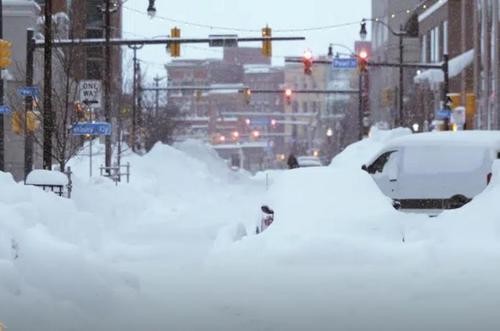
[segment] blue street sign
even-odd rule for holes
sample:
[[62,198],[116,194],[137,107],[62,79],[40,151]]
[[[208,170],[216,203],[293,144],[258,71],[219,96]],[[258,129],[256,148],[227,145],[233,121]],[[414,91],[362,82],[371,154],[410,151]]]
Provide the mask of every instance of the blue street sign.
[[256,117],[251,119],[251,125],[254,126],[268,126],[266,125],[270,124],[270,119],[263,117]]
[[436,112],[436,119],[442,120],[446,119],[450,119],[451,115],[451,110],[447,109],[441,109]]
[[357,59],[355,58],[334,58],[332,62],[333,68],[342,69],[349,69],[356,68],[357,66]]
[[30,96],[31,97],[38,97],[40,93],[39,90],[39,88],[35,86],[25,86],[17,89],[17,93],[21,96],[26,97]]
[[6,114],[11,112],[11,110],[8,106],[4,105],[0,105],[0,114]]
[[104,122],[97,122],[91,123],[81,122],[74,125],[71,130],[73,135],[111,135],[112,128],[110,123]]

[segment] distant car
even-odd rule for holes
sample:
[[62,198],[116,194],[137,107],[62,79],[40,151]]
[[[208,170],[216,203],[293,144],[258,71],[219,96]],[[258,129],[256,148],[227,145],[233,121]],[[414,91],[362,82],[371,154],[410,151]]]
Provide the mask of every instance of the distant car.
[[312,167],[321,166],[323,165],[319,157],[313,156],[298,156],[297,159],[299,166],[300,167]]
[[449,132],[438,132],[420,133],[402,137],[389,141],[383,149],[371,160],[361,167],[371,175],[382,192],[393,200],[394,208],[408,210],[434,210],[459,208],[467,203],[484,190],[489,183],[492,175],[492,165],[495,159],[500,158],[500,131],[467,131]]

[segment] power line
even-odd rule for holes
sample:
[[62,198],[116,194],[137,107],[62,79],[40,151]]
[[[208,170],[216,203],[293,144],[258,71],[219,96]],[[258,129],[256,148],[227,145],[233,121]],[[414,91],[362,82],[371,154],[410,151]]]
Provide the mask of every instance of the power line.
[[[249,29],[232,27],[212,25],[194,22],[176,19],[164,16],[156,15],[155,18],[161,19],[167,21],[180,24],[193,26],[201,28],[214,29],[231,31],[244,32],[255,32],[259,33],[262,31],[259,29]],[[298,28],[274,29],[274,32],[298,32],[311,31],[326,30],[354,25],[359,24],[361,21],[356,21],[355,22],[351,22],[329,25],[312,27]],[[144,12],[127,6],[123,6],[123,8],[133,12],[138,13],[142,15],[148,15]]]

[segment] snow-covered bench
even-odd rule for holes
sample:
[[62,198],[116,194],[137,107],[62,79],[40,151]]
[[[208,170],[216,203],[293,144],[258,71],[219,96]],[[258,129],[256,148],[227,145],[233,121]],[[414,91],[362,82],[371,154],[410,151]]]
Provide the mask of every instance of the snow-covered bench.
[[26,178],[25,185],[31,185],[35,186],[40,187],[45,191],[49,191],[59,195],[60,196],[65,196],[70,198],[71,194],[71,184],[70,175],[57,171],[44,170],[40,169],[37,169],[30,172]]

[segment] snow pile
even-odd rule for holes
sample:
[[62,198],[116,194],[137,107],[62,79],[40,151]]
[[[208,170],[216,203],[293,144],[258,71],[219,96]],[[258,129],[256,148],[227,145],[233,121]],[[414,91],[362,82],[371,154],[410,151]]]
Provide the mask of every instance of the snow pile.
[[334,158],[330,164],[330,167],[361,168],[359,167],[373,157],[383,148],[384,144],[393,139],[412,134],[411,130],[407,128],[400,128],[389,130],[381,130],[376,127],[372,127],[368,138],[348,146],[345,150]]
[[[360,165],[377,152],[383,142],[410,132],[401,129],[392,131],[374,131],[371,137],[351,146],[335,159],[332,166],[268,172],[249,179],[245,173],[234,173],[205,145],[192,141],[174,148],[158,144],[145,156],[129,155],[122,160],[131,164],[131,183],[115,185],[111,180],[98,177],[88,178],[88,156],[81,155],[70,163],[75,173],[73,199],[68,200],[29,186],[14,183],[10,175],[0,173],[0,321],[13,330],[238,330],[497,330],[500,326],[497,316],[497,299],[500,295],[500,282],[496,276],[500,271],[500,231],[499,224],[500,166],[496,164],[492,183],[487,190],[462,209],[446,212],[435,218],[396,212]],[[254,235],[261,207],[265,202],[276,212],[274,223],[262,234]],[[94,164],[101,164],[102,154],[98,152]],[[93,150],[102,151],[98,143]]]

